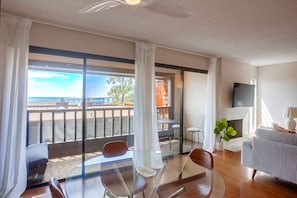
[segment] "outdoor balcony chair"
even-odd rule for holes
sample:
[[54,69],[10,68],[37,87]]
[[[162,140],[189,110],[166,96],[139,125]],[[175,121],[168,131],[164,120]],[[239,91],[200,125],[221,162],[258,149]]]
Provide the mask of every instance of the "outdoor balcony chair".
[[194,134],[194,133],[198,133],[198,145],[200,141],[199,140],[199,133],[202,133],[202,137],[204,138],[204,129],[205,115],[201,115],[203,114],[199,115],[198,115],[196,119],[196,126],[194,126],[187,128],[187,131],[191,133],[192,133],[192,143],[194,140],[193,138]]

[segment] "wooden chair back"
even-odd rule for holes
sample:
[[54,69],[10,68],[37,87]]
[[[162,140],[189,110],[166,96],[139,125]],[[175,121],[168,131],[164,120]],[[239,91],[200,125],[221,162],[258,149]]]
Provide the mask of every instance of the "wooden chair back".
[[[101,178],[102,183],[105,187],[104,198],[107,193],[111,192],[118,197],[124,197],[128,196],[130,198],[135,194],[142,192],[143,197],[145,197],[144,194],[144,189],[146,188],[147,184],[144,178],[139,174],[134,175],[132,166],[129,170],[126,166],[126,169],[120,172],[121,178],[119,178],[119,176],[116,172],[111,171],[106,175],[102,175]],[[122,141],[114,141],[106,143],[103,147],[103,153],[104,157],[113,157],[123,155],[128,151],[128,147],[126,143]]]
[[51,194],[53,198],[66,198],[66,195],[65,195],[61,186],[59,182],[56,178],[52,177],[51,177],[49,181],[49,186]]
[[192,160],[194,162],[208,169],[212,170],[214,167],[213,157],[211,153],[202,149],[193,149],[189,155],[189,156]]
[[114,141],[106,143],[103,147],[103,153],[104,157],[112,157],[119,156],[124,154],[128,151],[128,147],[126,143],[122,141]]

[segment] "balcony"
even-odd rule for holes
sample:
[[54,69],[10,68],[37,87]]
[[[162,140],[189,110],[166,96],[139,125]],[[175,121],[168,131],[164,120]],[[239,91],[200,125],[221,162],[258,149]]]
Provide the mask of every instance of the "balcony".
[[[104,144],[109,141],[116,140],[121,140],[126,142],[131,147],[133,147],[134,141],[133,121],[134,115],[133,106],[129,105],[122,106],[94,105],[87,108],[85,112],[77,105],[68,105],[67,109],[63,108],[56,108],[56,105],[48,105],[42,106],[28,106],[27,115],[27,145],[47,142],[49,150],[49,161],[43,182],[47,181],[49,177],[54,175],[60,179],[66,178],[68,170],[71,170],[71,166],[82,160],[83,139],[83,126],[86,128],[85,133],[85,147],[84,151],[86,155],[86,159],[96,155],[100,155]],[[171,141],[176,149],[169,150],[169,146],[167,136],[169,127],[168,124],[158,124],[161,149],[169,154],[178,153],[178,148],[179,142],[177,137]],[[167,119],[169,116],[169,107],[158,107],[157,110],[159,119]],[[62,172],[66,174],[60,174],[63,168],[68,169]],[[85,123],[82,122],[85,115]]]
[[[48,106],[28,106],[27,115],[27,145],[45,142],[49,144],[49,158],[64,157],[64,156],[81,154],[81,145],[83,138],[82,128],[84,123],[86,130],[85,134],[86,144],[86,152],[97,152],[99,148],[98,145],[102,145],[106,142],[111,140],[118,139],[133,143],[132,139],[134,138],[133,123],[134,112],[132,106],[119,106],[97,105],[87,108],[84,115],[83,110],[76,105],[69,105],[67,109],[58,109],[54,106],[46,105]],[[169,107],[158,107],[157,110],[159,118],[168,118],[168,111]],[[160,137],[164,135],[168,129],[168,124],[160,124],[158,125]],[[83,116],[85,116],[85,124],[83,121]]]

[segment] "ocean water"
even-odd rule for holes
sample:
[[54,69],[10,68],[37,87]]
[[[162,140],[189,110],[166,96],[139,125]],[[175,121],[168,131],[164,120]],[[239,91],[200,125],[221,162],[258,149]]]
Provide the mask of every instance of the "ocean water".
[[66,102],[69,101],[81,101],[82,99],[83,98],[68,97],[28,97],[28,101],[42,101],[40,100],[45,101],[58,101],[56,102],[60,101],[61,98],[63,98]]
[[[63,98],[65,102],[68,102],[68,104],[80,104],[78,103],[82,102],[82,98],[74,97],[28,97],[28,104],[55,104],[56,102],[60,102],[61,98]],[[90,102],[91,102],[94,104],[108,104],[112,103],[112,98],[110,97],[99,97],[97,98],[89,98]]]

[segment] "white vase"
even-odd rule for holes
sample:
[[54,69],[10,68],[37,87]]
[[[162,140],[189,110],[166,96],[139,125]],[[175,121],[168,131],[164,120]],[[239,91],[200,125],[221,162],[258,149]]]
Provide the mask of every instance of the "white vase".
[[223,150],[223,141],[219,142],[216,142],[216,150],[221,151]]

